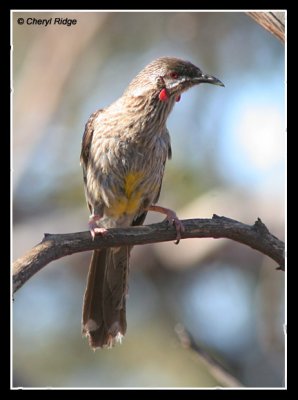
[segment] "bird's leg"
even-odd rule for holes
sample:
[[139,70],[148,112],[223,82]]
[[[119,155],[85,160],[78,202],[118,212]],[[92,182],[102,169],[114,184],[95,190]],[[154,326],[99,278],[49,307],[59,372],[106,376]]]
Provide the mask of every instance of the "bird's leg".
[[96,235],[104,235],[108,232],[106,228],[100,227],[97,224],[97,223],[101,218],[101,216],[96,214],[90,214],[88,225],[93,241]]
[[181,222],[176,214],[173,210],[163,207],[155,205],[150,205],[147,210],[149,211],[153,211],[161,213],[166,215],[166,221],[167,221],[175,226],[176,231],[177,235],[175,244],[178,244],[181,238],[181,233],[185,231],[185,229],[182,222]]

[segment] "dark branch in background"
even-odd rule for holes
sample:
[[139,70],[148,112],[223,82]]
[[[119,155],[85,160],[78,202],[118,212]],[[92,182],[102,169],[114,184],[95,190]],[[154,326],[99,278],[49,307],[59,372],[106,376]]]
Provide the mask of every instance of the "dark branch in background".
[[209,354],[202,348],[198,345],[192,336],[181,324],[176,324],[175,331],[178,337],[183,348],[192,351],[196,358],[205,365],[210,374],[221,384],[227,387],[243,387],[242,383],[241,383],[233,376],[227,370],[221,363]]
[[247,14],[252,18],[260,25],[265,29],[272,33],[273,35],[279,39],[284,43],[285,41],[285,12],[248,12]]
[[[71,254],[90,250],[127,245],[137,245],[175,240],[176,236],[176,230],[166,222],[144,226],[139,226],[122,229],[118,228],[110,229],[108,234],[104,236],[97,236],[93,242],[89,232],[84,232],[65,234],[45,234],[44,239],[37,245],[22,257],[15,261],[13,268],[13,291],[16,292],[25,282],[46,265],[52,261]],[[250,226],[228,218],[214,215],[212,219],[196,219],[182,220],[186,231],[182,233],[182,239],[193,238],[227,238],[249,246],[272,258],[280,266],[276,269],[284,270],[284,243],[271,234],[259,218],[254,225]]]

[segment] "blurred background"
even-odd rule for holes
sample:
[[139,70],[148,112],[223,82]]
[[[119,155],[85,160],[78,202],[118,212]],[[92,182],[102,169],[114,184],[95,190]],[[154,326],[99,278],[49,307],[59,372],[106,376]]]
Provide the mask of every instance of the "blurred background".
[[[159,204],[176,210],[180,218],[210,218],[214,212],[252,225],[259,216],[274,235],[284,240],[285,158],[285,54],[283,45],[244,13],[238,12],[27,12],[13,12],[12,56],[13,60],[13,260],[42,240],[44,232],[63,233],[87,230],[88,212],[83,191],[82,173],[79,161],[81,141],[85,123],[92,112],[108,105],[120,96],[132,78],[148,63],[157,57],[167,55],[187,59],[224,82],[225,88],[202,85],[184,94],[167,121],[172,140],[173,159],[168,162]],[[249,248],[228,240],[194,239],[182,241],[177,247],[172,243],[138,246],[132,252],[128,308],[128,330],[122,344],[110,350],[92,351],[81,335],[81,307],[91,252],[76,254],[51,263],[31,279],[16,293],[13,308],[13,385],[27,387],[214,387],[223,385],[192,351],[181,346],[174,329],[181,324],[190,332],[197,344],[215,357],[242,385],[250,387],[283,387],[285,383],[284,366],[284,328],[285,318],[284,275],[272,260]],[[26,25],[27,17],[45,19],[58,17],[78,20],[76,25]],[[145,223],[161,221],[161,216],[149,214]],[[19,17],[26,19],[23,25],[16,23]]]

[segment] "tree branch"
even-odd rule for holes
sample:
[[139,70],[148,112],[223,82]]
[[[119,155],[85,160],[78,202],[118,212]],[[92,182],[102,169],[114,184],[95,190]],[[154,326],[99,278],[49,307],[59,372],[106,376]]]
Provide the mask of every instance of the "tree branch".
[[222,364],[199,345],[194,339],[190,332],[186,330],[182,324],[176,324],[175,331],[181,343],[182,347],[193,352],[200,361],[202,363],[203,363],[211,375],[219,382],[223,385],[227,387],[243,387],[243,384],[237,379],[227,370],[223,364]]
[[248,12],[247,14],[252,18],[265,29],[270,32],[284,43],[285,41],[285,12]]
[[[71,254],[91,250],[117,246],[130,245],[137,245],[175,240],[176,234],[175,228],[167,223],[163,222],[146,226],[140,226],[125,228],[117,228],[109,229],[109,233],[104,236],[97,236],[93,242],[89,232],[83,232],[64,234],[45,234],[43,241],[29,251],[22,257],[15,261],[13,268],[13,291],[15,292],[35,274],[45,266],[52,261]],[[212,219],[191,219],[182,221],[186,231],[182,233],[182,239],[191,238],[228,238],[251,247],[270,257],[280,265],[277,269],[284,270],[284,243],[271,234],[259,218],[252,226],[224,217],[213,215]]]

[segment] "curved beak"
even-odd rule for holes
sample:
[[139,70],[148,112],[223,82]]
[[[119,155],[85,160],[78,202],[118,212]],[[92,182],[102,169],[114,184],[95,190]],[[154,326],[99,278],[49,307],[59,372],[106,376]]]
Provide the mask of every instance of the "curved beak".
[[225,86],[220,80],[213,76],[206,74],[201,73],[203,74],[197,77],[192,78],[192,82],[195,84],[203,83],[207,83],[216,85],[224,87]]

